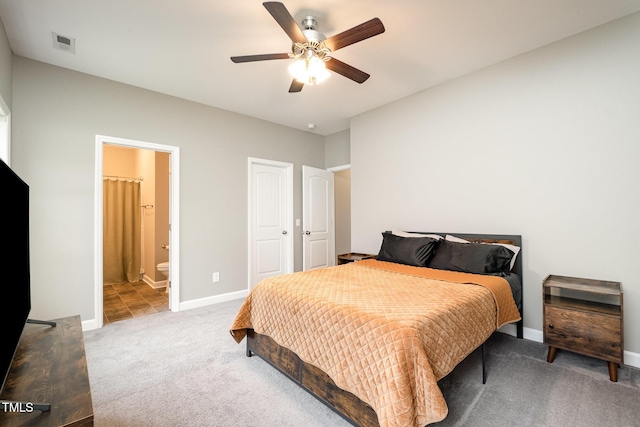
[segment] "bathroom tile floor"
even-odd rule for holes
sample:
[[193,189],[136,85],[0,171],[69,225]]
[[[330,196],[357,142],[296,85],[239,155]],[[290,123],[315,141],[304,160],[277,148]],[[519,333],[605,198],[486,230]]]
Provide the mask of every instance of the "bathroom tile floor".
[[129,282],[118,284],[108,285],[104,285],[103,290],[103,325],[121,320],[142,316],[169,310],[169,304],[168,295],[165,291],[165,288],[154,289],[144,282],[141,281],[137,282]]

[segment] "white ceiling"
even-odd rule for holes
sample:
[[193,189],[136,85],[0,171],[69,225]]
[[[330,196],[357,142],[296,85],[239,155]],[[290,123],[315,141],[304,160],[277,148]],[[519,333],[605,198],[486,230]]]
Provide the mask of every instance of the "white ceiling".
[[[468,73],[640,10],[640,0],[286,0],[284,4],[298,23],[308,14],[316,17],[319,31],[329,37],[375,17],[380,18],[386,29],[384,33],[334,52],[336,58],[370,74],[371,78],[362,85],[336,74],[319,86],[305,86],[300,93],[288,94],[291,78],[287,72],[288,60],[280,60],[235,64],[230,61],[230,56],[290,52],[290,39],[258,0],[0,0],[0,12],[13,52],[17,55],[304,130],[310,122],[316,124],[315,133],[326,135],[348,128],[350,117]],[[53,48],[52,32],[76,39],[76,54]]]

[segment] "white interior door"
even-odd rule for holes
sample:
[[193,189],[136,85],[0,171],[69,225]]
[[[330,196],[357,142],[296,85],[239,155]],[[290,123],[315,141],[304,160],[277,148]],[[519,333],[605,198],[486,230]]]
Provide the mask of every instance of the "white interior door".
[[292,239],[292,190],[291,165],[276,162],[262,163],[250,158],[250,202],[249,283],[250,289],[262,280],[272,276],[293,272]]
[[303,165],[303,270],[326,267],[335,265],[335,223],[334,200],[334,178],[332,172]]

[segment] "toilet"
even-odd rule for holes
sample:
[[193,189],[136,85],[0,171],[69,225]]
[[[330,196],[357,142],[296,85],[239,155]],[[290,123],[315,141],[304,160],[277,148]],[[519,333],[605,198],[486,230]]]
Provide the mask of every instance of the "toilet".
[[160,272],[167,278],[169,277],[169,263],[168,261],[166,262],[162,262],[158,264],[157,265],[157,270]]
[[[169,263],[168,261],[166,262],[162,262],[158,264],[157,265],[157,270],[168,279],[169,277]],[[169,293],[169,288],[170,287],[166,286],[165,292]]]

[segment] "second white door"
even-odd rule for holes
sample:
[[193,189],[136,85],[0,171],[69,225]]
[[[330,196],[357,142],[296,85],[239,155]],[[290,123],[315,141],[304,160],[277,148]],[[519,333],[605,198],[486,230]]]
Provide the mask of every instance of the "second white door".
[[335,225],[333,172],[306,166],[302,166],[303,178],[303,270],[326,267],[335,265]]

